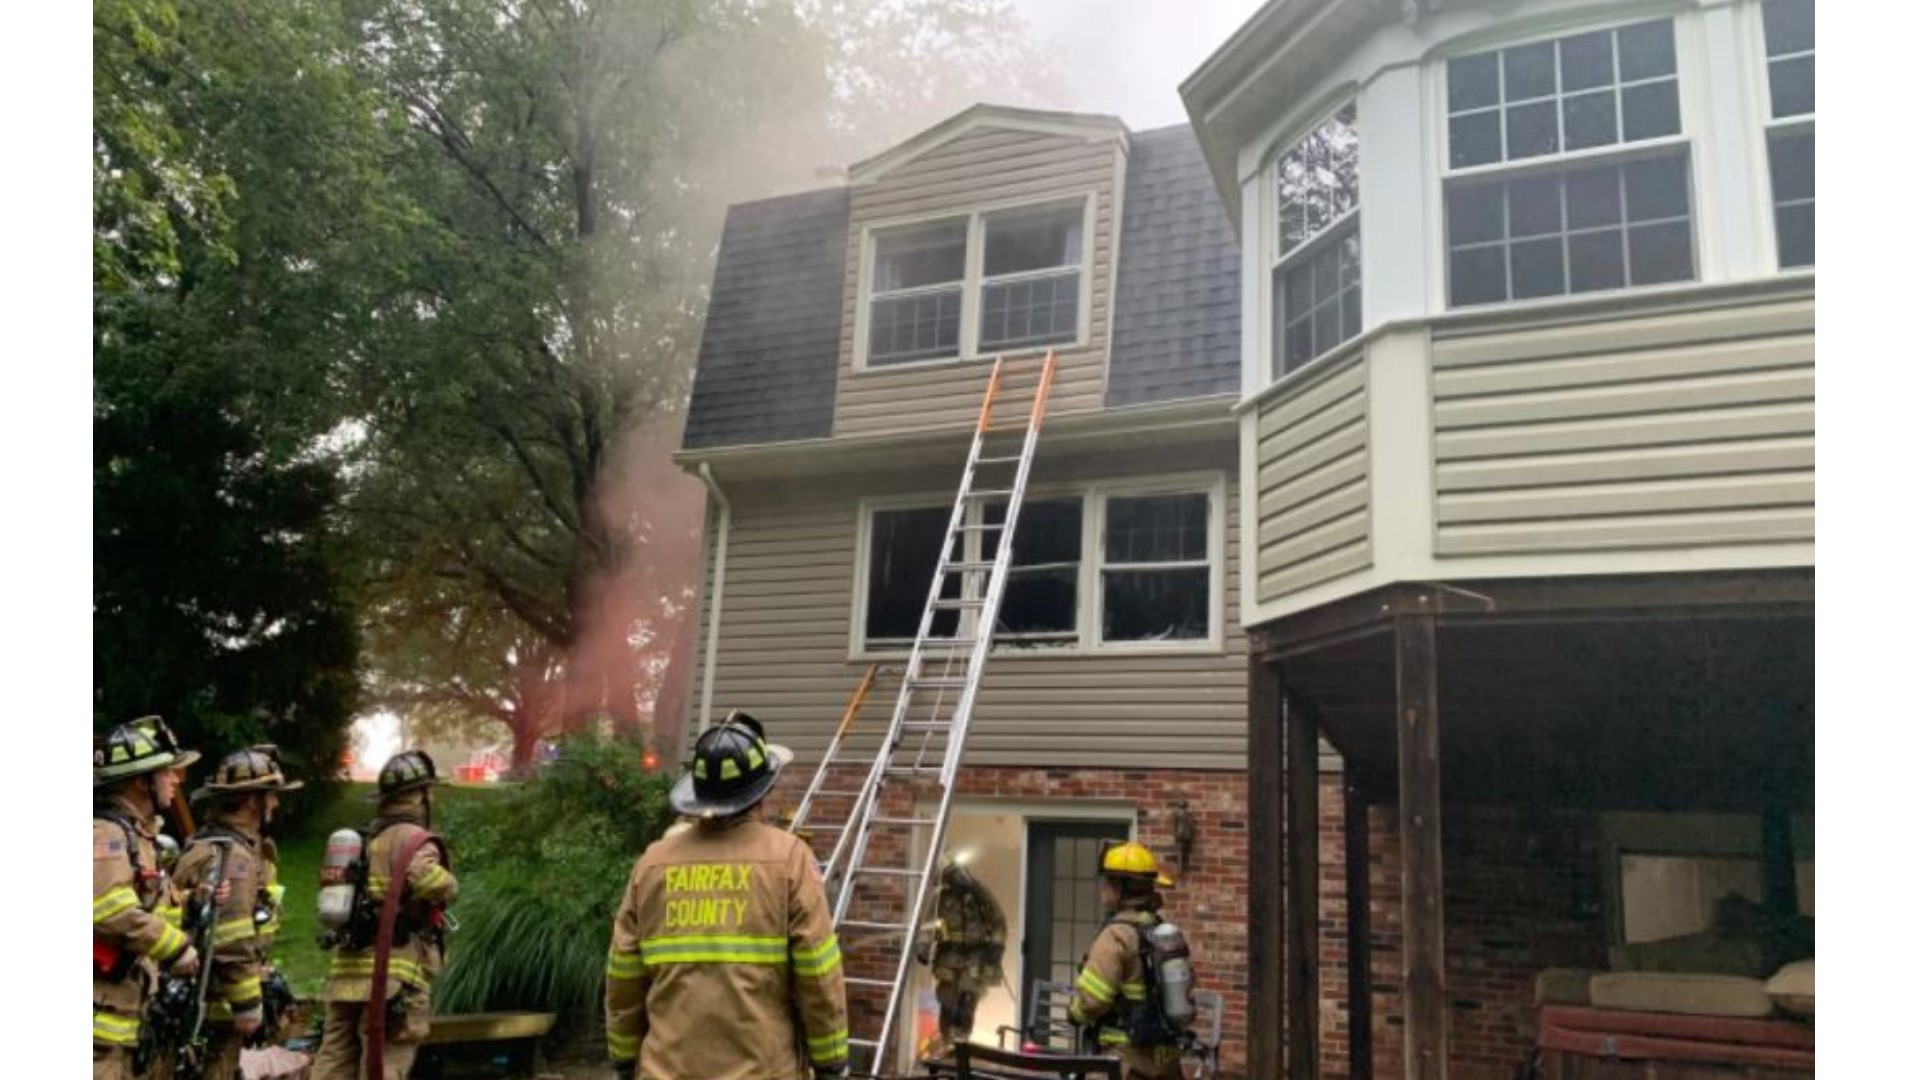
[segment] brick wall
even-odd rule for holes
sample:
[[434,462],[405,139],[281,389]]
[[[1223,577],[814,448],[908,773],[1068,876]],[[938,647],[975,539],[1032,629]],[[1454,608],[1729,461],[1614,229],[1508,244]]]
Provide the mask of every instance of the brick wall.
[[[1532,993],[1534,974],[1548,966],[1605,967],[1606,937],[1601,905],[1596,819],[1593,815],[1541,808],[1448,807],[1443,812],[1444,917],[1450,1035],[1449,1076],[1454,1080],[1510,1080],[1530,1054],[1534,1032]],[[1391,806],[1369,807],[1373,1074],[1382,1079],[1403,1075],[1404,1030],[1401,1009],[1400,852],[1396,810]],[[1321,943],[1320,1063],[1323,1077],[1348,1077],[1347,981],[1344,828],[1339,778],[1323,777],[1320,791]]]
[[[1220,992],[1223,997],[1222,1076],[1245,1076],[1247,876],[1246,776],[1242,772],[1192,770],[1039,769],[975,767],[962,770],[958,797],[965,799],[1060,800],[1067,814],[1072,800],[1126,801],[1135,805],[1140,837],[1168,866],[1177,886],[1165,892],[1164,916],[1181,926],[1192,950],[1198,988]],[[1197,837],[1189,865],[1178,865],[1170,812],[1173,800],[1184,800],[1195,821]],[[792,808],[812,775],[798,768],[771,797],[770,806]],[[896,788],[889,802],[889,810],[904,810],[905,794]],[[828,788],[851,790],[859,781],[850,777],[846,783],[830,779]],[[831,805],[824,820],[838,820],[845,808]],[[822,852],[832,839],[823,834],[813,839]],[[859,969],[850,955],[849,971]]]

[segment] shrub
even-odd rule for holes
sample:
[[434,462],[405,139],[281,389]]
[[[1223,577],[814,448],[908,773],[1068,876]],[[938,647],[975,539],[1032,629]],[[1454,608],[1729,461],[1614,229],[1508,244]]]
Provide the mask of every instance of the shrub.
[[436,1010],[445,1013],[527,1009],[579,1016],[597,1009],[611,924],[635,858],[673,819],[665,798],[672,778],[642,770],[639,749],[631,743],[581,736],[563,741],[558,758],[542,766],[532,779],[496,799],[449,808],[444,826],[463,887],[454,911],[460,927],[449,945],[449,965],[435,988]]

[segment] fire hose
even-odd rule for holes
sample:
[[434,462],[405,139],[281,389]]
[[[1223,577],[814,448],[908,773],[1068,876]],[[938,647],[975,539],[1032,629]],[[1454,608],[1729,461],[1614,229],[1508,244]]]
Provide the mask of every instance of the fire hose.
[[[374,963],[368,1004],[366,1062],[365,1075],[372,1080],[383,1077],[387,1011],[386,988],[394,933],[406,880],[406,872],[418,851],[428,843],[441,844],[437,836],[423,830],[404,842],[396,852],[389,875],[389,886],[381,901],[374,944]],[[443,857],[446,849],[441,845]]]

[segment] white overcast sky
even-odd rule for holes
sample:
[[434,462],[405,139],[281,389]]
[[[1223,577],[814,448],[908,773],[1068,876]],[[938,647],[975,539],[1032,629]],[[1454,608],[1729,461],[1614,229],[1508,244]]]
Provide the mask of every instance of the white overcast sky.
[[1135,131],[1188,122],[1178,95],[1178,85],[1262,5],[1265,0],[1012,0],[1028,23],[1034,41],[1051,49],[1078,93],[1078,111],[1117,114]]

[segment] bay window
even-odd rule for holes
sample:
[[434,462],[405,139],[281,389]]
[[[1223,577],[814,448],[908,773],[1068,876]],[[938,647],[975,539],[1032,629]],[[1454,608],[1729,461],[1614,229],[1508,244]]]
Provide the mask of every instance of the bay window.
[[1815,264],[1814,0],[1765,0],[1762,10],[1768,84],[1768,155],[1778,265],[1784,269]]
[[1450,58],[1445,73],[1447,176],[1444,182],[1448,305],[1455,307],[1691,280],[1696,277],[1690,149],[1683,132],[1673,19],[1659,19]]
[[1361,290],[1359,232],[1359,142],[1355,104],[1348,103],[1282,154],[1275,162],[1276,200],[1276,251],[1272,272],[1274,376],[1284,375],[1359,333],[1361,318]]

